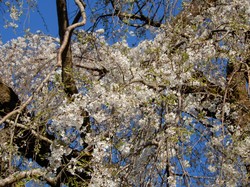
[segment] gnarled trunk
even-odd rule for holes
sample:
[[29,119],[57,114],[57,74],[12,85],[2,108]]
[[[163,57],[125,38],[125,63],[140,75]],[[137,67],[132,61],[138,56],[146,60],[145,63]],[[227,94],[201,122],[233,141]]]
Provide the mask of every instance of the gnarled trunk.
[[18,106],[20,105],[20,101],[18,97],[14,91],[9,87],[3,83],[3,82],[0,77],[0,116],[4,116],[8,113],[12,111]]

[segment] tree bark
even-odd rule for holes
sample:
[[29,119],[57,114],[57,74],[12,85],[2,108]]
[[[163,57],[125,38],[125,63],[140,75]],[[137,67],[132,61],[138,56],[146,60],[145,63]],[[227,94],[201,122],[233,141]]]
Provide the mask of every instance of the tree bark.
[[12,111],[17,107],[20,105],[20,101],[18,97],[14,91],[9,87],[2,82],[1,77],[0,80],[0,116],[4,116],[8,113]]
[[[73,74],[73,61],[71,48],[70,41],[72,32],[71,34],[70,32],[70,36],[69,38],[66,46],[63,52],[62,53],[62,80],[66,94],[70,97],[74,94],[77,94],[78,92],[74,79]],[[58,25],[59,29],[60,43],[61,45],[63,42],[65,33],[69,25],[69,21],[67,11],[67,7],[66,0],[58,0],[56,1],[57,7]]]

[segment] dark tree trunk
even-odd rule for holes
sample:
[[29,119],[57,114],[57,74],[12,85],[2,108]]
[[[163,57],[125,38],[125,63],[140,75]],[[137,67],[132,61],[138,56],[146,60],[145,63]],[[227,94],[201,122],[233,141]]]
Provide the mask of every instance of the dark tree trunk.
[[20,105],[20,101],[18,97],[14,91],[9,87],[2,82],[1,77],[0,79],[0,116],[4,116],[15,109],[16,107]]
[[[69,40],[65,49],[62,54],[62,81],[64,85],[64,89],[67,95],[70,97],[74,94],[78,93],[78,91],[74,80],[73,73],[73,61],[71,48],[70,43],[70,38],[72,37],[69,37]],[[57,0],[56,2],[57,4],[57,8],[58,22],[60,41],[60,43],[61,45],[64,39],[64,35],[68,26],[69,26],[69,23],[67,11],[67,4],[66,0]]]

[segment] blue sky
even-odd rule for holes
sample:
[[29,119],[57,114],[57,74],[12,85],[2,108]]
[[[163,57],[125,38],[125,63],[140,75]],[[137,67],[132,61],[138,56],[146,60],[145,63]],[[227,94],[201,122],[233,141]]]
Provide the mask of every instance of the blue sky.
[[15,31],[11,28],[7,29],[3,28],[3,24],[1,19],[1,26],[0,30],[1,38],[4,43],[12,39],[13,38],[24,35],[24,30],[28,28],[30,28],[31,33],[35,33],[37,30],[41,30],[43,33],[51,35],[56,37],[58,36],[57,31],[58,30],[57,23],[56,2],[57,1],[47,0],[38,0],[38,12],[36,9],[25,12],[23,16],[19,25],[19,28]]
[[[29,9],[27,5],[24,5],[25,10],[23,15],[18,23],[19,26],[18,29],[14,30],[11,28],[6,29],[2,26],[4,25],[3,19],[0,19],[0,38],[4,44],[5,43],[10,40],[19,36],[22,36],[26,33],[23,31],[29,28],[31,33],[34,33],[39,30],[46,34],[50,35],[54,37],[58,37],[57,15],[56,8],[56,0],[37,0],[37,7],[32,10]],[[73,0],[69,0],[68,3],[68,8],[69,18],[73,19],[74,16],[77,10]],[[87,10],[87,22],[83,29],[87,30],[91,26],[90,20],[90,16],[91,14],[88,8]],[[100,1],[96,0],[89,0],[86,8],[93,7],[97,4],[100,5]],[[132,44],[134,42],[138,44],[138,38],[129,36],[129,44]],[[183,0],[178,0],[177,7],[181,7],[181,1]],[[148,34],[145,38],[152,39],[152,35]],[[1,9],[0,11],[0,15],[6,18],[8,14],[1,15]],[[174,14],[178,13],[180,11],[177,9],[175,9]],[[116,42],[115,40],[110,43]],[[139,39],[142,40],[142,38]]]
[[[24,31],[29,28],[31,33],[34,33],[38,31],[38,30],[43,32],[45,34],[52,35],[50,36],[58,37],[57,15],[56,8],[56,0],[37,0],[37,7],[32,10],[28,9],[28,5],[24,5],[25,11],[24,9],[24,13],[21,18],[20,22],[17,22],[19,26],[18,29],[14,30],[11,28],[6,29],[2,26],[4,25],[3,19],[0,19],[0,33],[1,39],[4,43],[10,40],[19,36],[23,36],[25,33]],[[77,10],[73,0],[69,0],[71,1],[68,1],[68,9],[69,17],[71,20],[74,16],[76,11]],[[90,25],[90,21],[88,18],[86,26],[85,25],[83,29],[88,27]],[[97,0],[93,0],[89,3],[94,4]],[[3,15],[6,18],[8,14],[7,13]],[[87,14],[88,16],[88,11]]]

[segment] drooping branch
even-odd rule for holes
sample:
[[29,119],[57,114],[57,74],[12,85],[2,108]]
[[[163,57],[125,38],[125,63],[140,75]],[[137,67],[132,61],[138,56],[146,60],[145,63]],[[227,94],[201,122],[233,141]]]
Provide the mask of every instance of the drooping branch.
[[[16,109],[12,111],[6,115],[0,120],[0,124],[4,123],[4,122],[12,116],[19,113],[23,113],[21,112],[24,111],[27,106],[31,103],[36,93],[37,93],[42,90],[43,87],[45,83],[49,80],[51,76],[55,71],[58,68],[56,68],[52,70],[44,79],[38,86],[36,89],[28,99],[21,105]],[[55,59],[53,58],[49,60],[47,61],[50,62]]]

